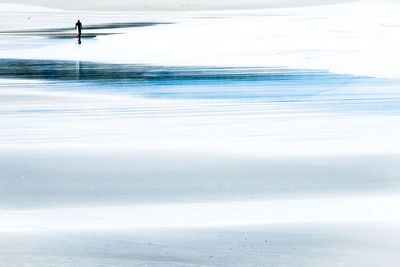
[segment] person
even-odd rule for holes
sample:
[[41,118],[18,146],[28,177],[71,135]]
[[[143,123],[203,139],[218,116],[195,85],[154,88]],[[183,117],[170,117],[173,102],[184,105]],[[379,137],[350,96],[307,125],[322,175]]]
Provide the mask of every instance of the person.
[[81,37],[82,25],[80,21],[79,19],[75,25],[75,29],[77,30],[78,38],[79,38]]

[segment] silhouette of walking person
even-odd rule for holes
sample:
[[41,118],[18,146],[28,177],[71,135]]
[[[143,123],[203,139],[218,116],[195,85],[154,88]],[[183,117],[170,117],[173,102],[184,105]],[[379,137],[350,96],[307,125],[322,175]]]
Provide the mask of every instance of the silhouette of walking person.
[[75,25],[75,28],[77,31],[78,38],[82,37],[81,36],[82,26],[82,22],[81,24],[80,20],[78,20]]
[[77,30],[78,44],[81,44],[81,39],[82,23],[81,24],[80,20],[78,20],[75,25],[75,29]]

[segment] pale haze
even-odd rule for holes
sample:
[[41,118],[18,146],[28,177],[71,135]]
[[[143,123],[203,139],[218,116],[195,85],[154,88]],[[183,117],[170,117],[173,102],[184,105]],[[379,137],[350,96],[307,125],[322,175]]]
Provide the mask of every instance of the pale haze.
[[283,7],[296,6],[314,5],[329,4],[345,2],[349,2],[351,0],[263,0],[237,0],[233,1],[223,0],[216,1],[210,0],[186,0],[182,1],[178,0],[139,0],[135,1],[127,0],[120,0],[112,1],[108,0],[86,1],[72,0],[68,1],[64,0],[16,0],[11,2],[6,0],[2,0],[0,3],[8,3],[33,5],[71,10],[118,10],[122,11],[155,10],[195,10],[218,9],[238,9],[243,8],[247,9],[258,8]]

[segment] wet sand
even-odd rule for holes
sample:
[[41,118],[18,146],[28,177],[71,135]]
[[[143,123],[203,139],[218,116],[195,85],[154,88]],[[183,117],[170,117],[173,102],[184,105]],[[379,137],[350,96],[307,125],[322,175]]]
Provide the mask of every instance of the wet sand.
[[[74,38],[77,36],[75,32],[71,32],[71,28],[50,28],[48,29],[10,30],[0,31],[0,35],[7,38],[20,37],[37,37],[60,38]],[[109,35],[118,34],[118,32],[95,32],[92,30],[102,30],[119,29],[141,27],[145,27],[166,24],[170,23],[146,22],[134,22],[132,23],[113,23],[93,25],[85,25],[84,32],[81,36],[81,38],[94,38],[98,36],[104,36]],[[7,64],[6,62],[3,63]]]

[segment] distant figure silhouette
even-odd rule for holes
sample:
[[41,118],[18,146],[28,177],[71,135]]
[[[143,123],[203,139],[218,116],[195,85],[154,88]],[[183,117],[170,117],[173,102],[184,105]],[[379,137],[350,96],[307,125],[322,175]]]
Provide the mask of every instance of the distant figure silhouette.
[[82,37],[81,36],[82,26],[82,24],[79,19],[75,25],[75,28],[77,31],[78,38]]

